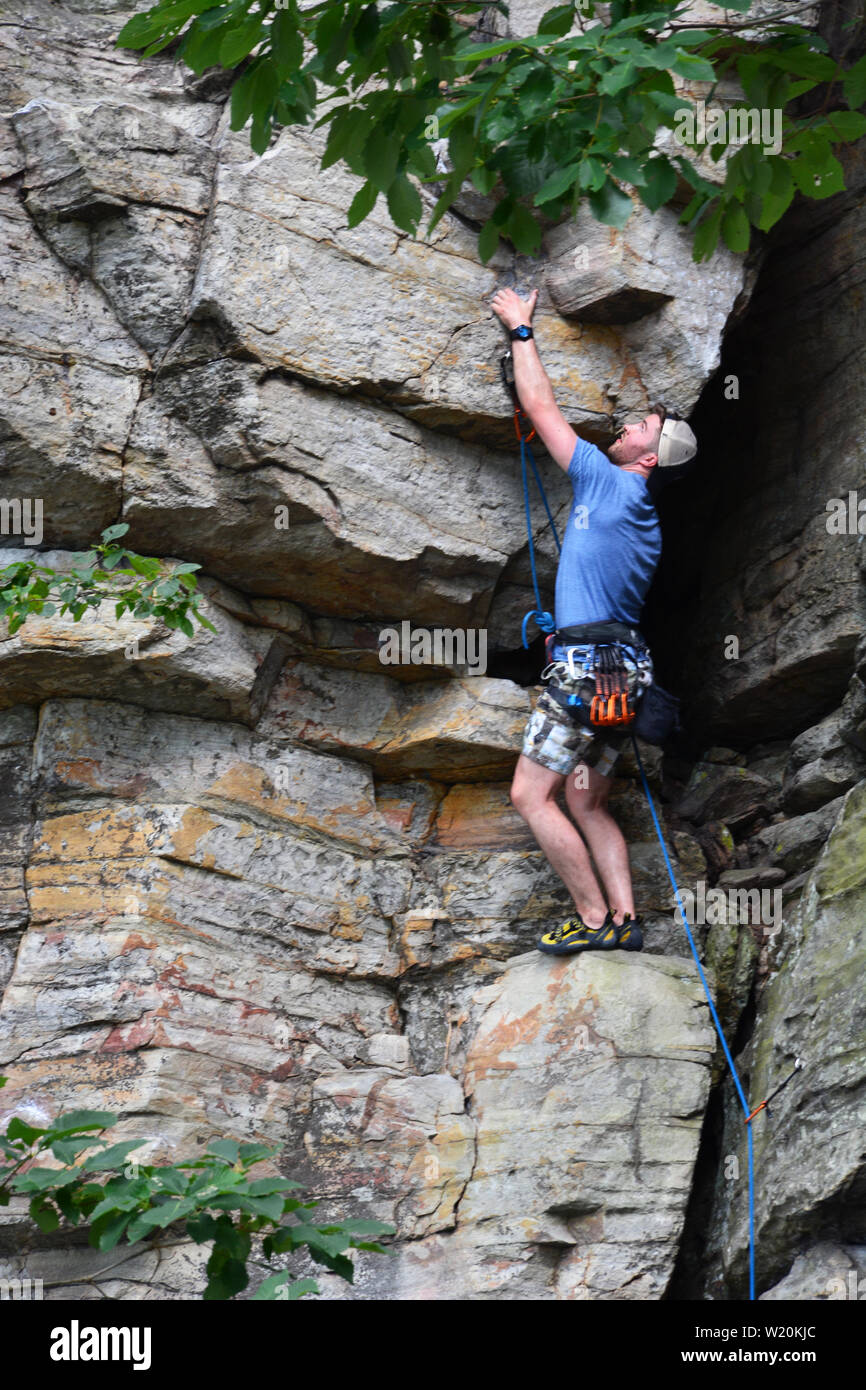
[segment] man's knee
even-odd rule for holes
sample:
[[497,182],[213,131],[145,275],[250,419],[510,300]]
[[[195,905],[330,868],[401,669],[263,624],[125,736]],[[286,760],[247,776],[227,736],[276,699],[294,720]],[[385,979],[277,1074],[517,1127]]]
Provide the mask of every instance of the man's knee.
[[591,814],[597,810],[606,808],[610,784],[610,779],[585,764],[579,764],[568,780],[567,793],[567,801],[572,812],[578,820],[583,816]]
[[556,790],[562,777],[528,760],[528,768],[521,757],[516,768],[510,790],[510,798],[513,805],[524,820],[528,820],[533,814],[544,807]]

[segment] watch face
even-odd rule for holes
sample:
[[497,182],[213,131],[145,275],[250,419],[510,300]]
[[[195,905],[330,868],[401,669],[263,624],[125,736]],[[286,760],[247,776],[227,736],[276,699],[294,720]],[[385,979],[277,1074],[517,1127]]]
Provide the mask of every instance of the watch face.
[[516,335],[521,338],[526,338],[530,336],[531,330],[526,326],[519,326],[515,331]]

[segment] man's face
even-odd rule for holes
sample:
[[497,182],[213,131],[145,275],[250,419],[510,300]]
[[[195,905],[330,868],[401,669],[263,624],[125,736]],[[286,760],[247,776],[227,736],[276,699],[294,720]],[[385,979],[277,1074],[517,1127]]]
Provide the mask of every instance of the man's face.
[[657,453],[659,435],[662,425],[662,418],[657,414],[650,414],[639,422],[625,425],[619,432],[615,441],[607,450],[609,459],[617,466],[633,463],[645,455]]

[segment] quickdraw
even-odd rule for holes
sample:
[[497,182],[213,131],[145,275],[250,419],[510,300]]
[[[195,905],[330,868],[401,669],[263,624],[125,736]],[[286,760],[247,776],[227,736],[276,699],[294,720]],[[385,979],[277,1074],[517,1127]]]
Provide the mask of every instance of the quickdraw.
[[628,676],[621,647],[615,644],[595,646],[595,692],[590,706],[589,719],[591,724],[604,728],[615,726],[627,727],[633,723],[637,711],[630,698]]
[[801,1059],[797,1057],[793,1069],[762,1103],[755,1108],[745,1119],[745,1123],[749,1124],[762,1110],[766,1109],[768,1117],[771,1115],[769,1104],[793,1078],[799,1070],[803,1067],[803,1063]]

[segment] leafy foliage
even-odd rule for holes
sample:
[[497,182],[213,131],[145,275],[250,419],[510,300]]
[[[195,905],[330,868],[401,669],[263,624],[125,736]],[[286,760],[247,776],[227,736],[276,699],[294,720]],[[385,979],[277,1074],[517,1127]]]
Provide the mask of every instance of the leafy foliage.
[[31,614],[47,615],[72,613],[75,622],[107,599],[115,598],[115,616],[119,619],[126,611],[138,618],[154,616],[169,628],[182,630],[189,638],[195,634],[189,614],[193,614],[200,625],[211,631],[217,630],[200,612],[195,572],[201,567],[193,563],[171,563],[155,558],[141,556],[117,543],[130,527],[122,522],[101,532],[101,542],[87,552],[73,555],[77,565],[68,571],[58,572],[33,560],[15,562],[0,570],[0,618],[6,617],[10,636],[17,632]]
[[[355,1269],[346,1251],[354,1249],[390,1254],[374,1237],[393,1234],[394,1228],[378,1221],[360,1219],[317,1225],[305,1216],[319,1201],[299,1199],[300,1184],[282,1177],[251,1177],[252,1168],[279,1153],[276,1147],[227,1139],[214,1142],[200,1159],[173,1165],[138,1165],[128,1156],[145,1142],[141,1139],[109,1144],[100,1136],[119,1119],[109,1112],[81,1111],[64,1113],[48,1126],[39,1128],[13,1116],[0,1140],[0,1206],[8,1205],[11,1194],[30,1195],[29,1214],[42,1232],[51,1233],[65,1222],[72,1226],[89,1225],[89,1245],[107,1252],[124,1240],[128,1245],[157,1241],[174,1232],[199,1244],[211,1244],[204,1300],[227,1300],[242,1292],[249,1284],[248,1263],[267,1270],[273,1257],[306,1248],[313,1260],[352,1283]],[[252,1296],[256,1300],[293,1300],[321,1292],[312,1278],[296,1280],[289,1270],[269,1273]],[[264,1260],[253,1259],[254,1242],[258,1237]],[[39,1165],[39,1158],[53,1158],[51,1166]]]
[[[844,71],[816,34],[779,18],[732,21],[728,16],[748,13],[752,0],[724,0],[725,21],[716,27],[689,28],[685,0],[611,0],[607,22],[594,21],[594,0],[553,5],[541,18],[536,35],[483,42],[478,32],[466,33],[484,10],[508,8],[447,0],[381,4],[364,0],[327,0],[300,9],[299,0],[161,0],[123,26],[117,44],[152,55],[173,44],[178,58],[198,74],[214,66],[238,70],[231,97],[231,128],[241,130],[249,121],[252,149],[261,155],[278,127],[306,123],[329,126],[322,168],[341,161],[363,181],[349,208],[349,227],[364,220],[383,193],[394,225],[415,235],[424,211],[414,180],[444,185],[426,226],[430,234],[468,178],[481,193],[497,192],[497,208],[479,232],[480,255],[486,263],[504,235],[522,253],[539,249],[541,231],[536,212],[556,221],[586,199],[597,220],[621,228],[635,207],[629,187],[652,212],[692,189],[681,220],[694,230],[694,259],[711,256],[720,236],[731,250],[746,251],[754,227],[766,232],[780,218],[797,192],[822,199],[844,186],[834,148],[866,132],[866,57]],[[660,149],[658,135],[694,107],[673,78],[710,85],[708,100],[721,80],[738,79],[752,109],[783,113],[780,150],[767,158],[758,144],[741,145],[727,163],[723,187],[702,177],[685,154]],[[825,83],[827,95],[819,114],[796,115],[798,98]],[[446,140],[451,169],[444,180],[432,143]],[[738,143],[727,135],[712,157]]]

